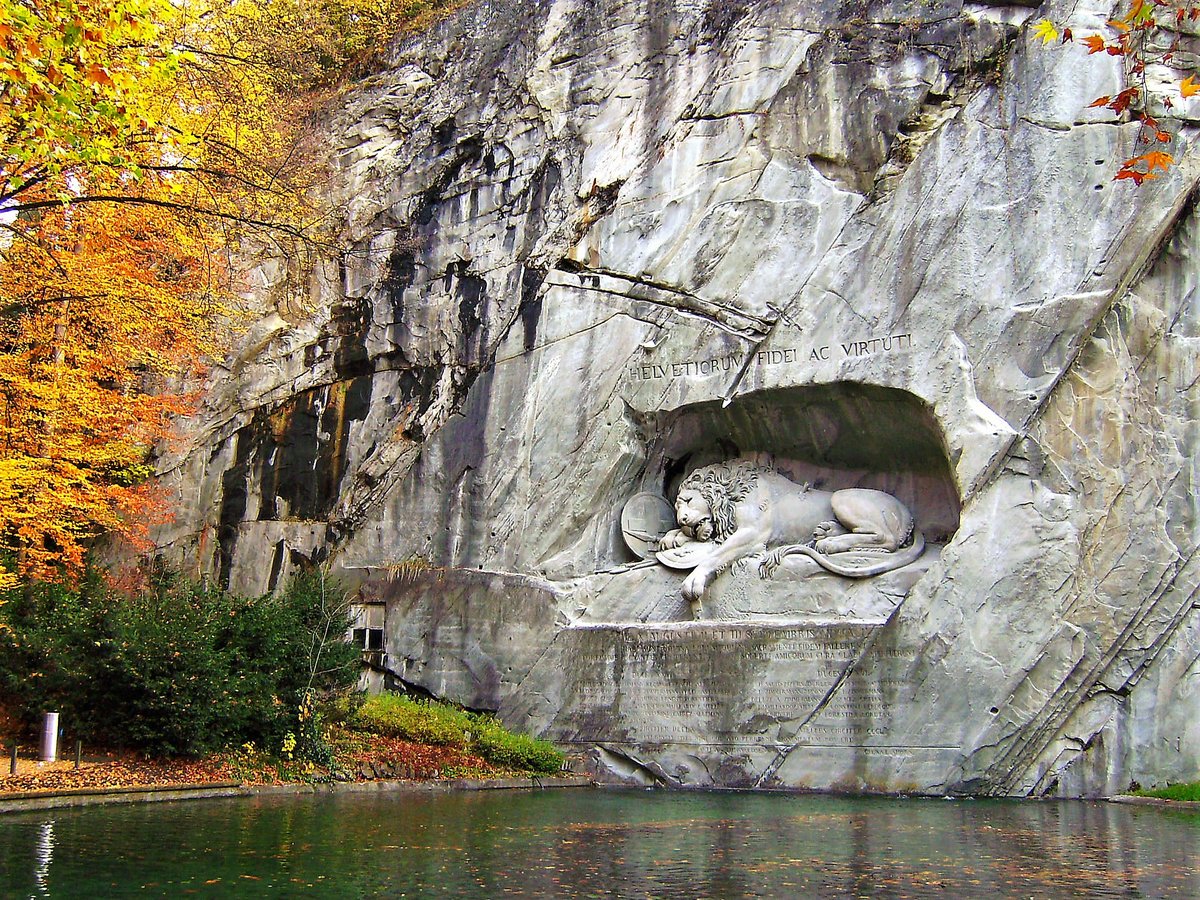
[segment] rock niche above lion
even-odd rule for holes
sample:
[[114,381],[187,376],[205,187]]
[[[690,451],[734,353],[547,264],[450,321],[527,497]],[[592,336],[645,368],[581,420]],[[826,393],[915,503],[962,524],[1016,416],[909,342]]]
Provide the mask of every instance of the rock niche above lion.
[[729,401],[703,401],[648,415],[640,423],[647,444],[643,466],[613,503],[616,552],[599,560],[596,573],[574,584],[579,604],[571,621],[600,624],[712,621],[783,623],[881,623],[889,619],[929,569],[939,565],[943,548],[958,530],[961,502],[950,451],[933,407],[909,392],[851,381],[752,392]]

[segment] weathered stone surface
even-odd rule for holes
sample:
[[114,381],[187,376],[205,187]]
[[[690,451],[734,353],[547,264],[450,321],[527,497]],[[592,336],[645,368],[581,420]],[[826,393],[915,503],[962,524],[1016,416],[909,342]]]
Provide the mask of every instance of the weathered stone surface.
[[[1200,764],[1193,695],[1200,676],[1196,402],[1200,229],[1191,202],[1200,169],[1194,156],[1140,189],[1110,180],[1137,130],[1086,104],[1121,87],[1120,60],[1040,47],[1022,23],[1047,14],[1083,33],[1108,17],[1107,3],[1023,5],[664,0],[491,0],[396,48],[392,67],[351,92],[327,120],[332,194],[348,251],[312,277],[309,316],[268,316],[215,376],[186,446],[160,464],[181,511],[159,537],[167,556],[246,591],[273,589],[301,560],[330,558],[388,604],[387,655],[398,678],[576,745],[620,779],[681,783],[1015,794],[1091,794],[1194,775]],[[712,616],[694,623],[677,574],[639,561],[622,539],[621,508],[642,491],[669,497],[694,468],[751,453],[822,490],[864,486],[899,497],[933,546],[919,564],[863,583],[802,571],[766,586],[744,571],[720,575],[705,594]],[[433,569],[415,582],[389,581],[379,568],[418,558]],[[1181,143],[1195,138],[1196,99],[1177,106]],[[263,266],[264,295],[279,274]]]
[[389,669],[398,681],[438,696],[449,697],[472,708],[497,711],[505,698],[518,687],[541,655],[543,644],[561,621],[558,611],[560,600],[553,586],[535,579],[496,573],[464,570],[432,571],[404,575],[367,577],[358,595],[365,602],[387,602],[386,641]]

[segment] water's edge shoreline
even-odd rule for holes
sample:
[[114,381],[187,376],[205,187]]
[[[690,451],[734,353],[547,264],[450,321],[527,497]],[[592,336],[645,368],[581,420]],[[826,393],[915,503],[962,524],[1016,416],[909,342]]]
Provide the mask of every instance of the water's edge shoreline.
[[[255,785],[232,782],[197,784],[142,785],[107,788],[83,788],[54,791],[35,791],[0,794],[0,814],[89,806],[245,797],[390,793],[409,794],[431,794],[496,790],[529,790],[604,787],[586,776],[542,777],[532,776],[484,779],[443,779],[424,781],[385,779],[358,782],[294,783],[271,785]],[[1102,802],[1192,810],[1200,810],[1200,802],[1170,800],[1132,795],[1117,795],[1098,799]]]
[[1107,799],[1111,802],[1124,804],[1190,810],[1200,810],[1200,802],[1194,801],[1176,800],[1136,795],[1118,795]]
[[583,776],[546,777],[478,779],[444,779],[428,781],[381,780],[358,782],[335,782],[315,784],[249,785],[233,782],[197,785],[134,786],[96,789],[86,788],[47,792],[24,792],[0,795],[0,814],[84,806],[218,798],[313,794],[398,793],[424,794],[490,790],[530,790],[592,787],[592,780]]

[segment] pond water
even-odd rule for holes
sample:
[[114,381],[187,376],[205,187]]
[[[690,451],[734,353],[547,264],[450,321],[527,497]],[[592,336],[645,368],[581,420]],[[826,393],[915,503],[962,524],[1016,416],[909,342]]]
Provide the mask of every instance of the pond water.
[[579,789],[437,795],[386,794],[255,798],[105,807],[0,816],[0,897],[232,896],[237,897],[462,897],[845,898],[1005,898],[1200,897],[1200,814],[1100,803],[865,799],[779,794],[624,792]]

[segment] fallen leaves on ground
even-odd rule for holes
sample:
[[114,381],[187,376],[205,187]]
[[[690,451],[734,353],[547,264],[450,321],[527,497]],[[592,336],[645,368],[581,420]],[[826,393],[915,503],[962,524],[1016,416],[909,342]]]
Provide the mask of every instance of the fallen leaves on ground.
[[226,762],[217,757],[194,760],[145,760],[132,754],[101,761],[87,761],[78,769],[66,767],[61,763],[36,770],[0,776],[0,794],[33,791],[57,791],[93,788],[99,789],[142,786],[210,784],[237,780]]
[[[248,784],[278,784],[294,781],[331,780],[328,770],[281,762],[257,755],[252,763],[235,751],[194,760],[145,759],[136,754],[114,755],[102,759],[89,758],[77,770],[67,760],[38,767],[23,759],[17,775],[0,775],[0,795],[22,792],[209,784],[236,782]],[[336,780],[360,781],[378,779],[427,780],[450,777],[492,777],[512,774],[456,747],[415,743],[397,738],[336,730],[332,741],[337,761],[334,771],[341,774]]]
[[353,780],[370,780],[370,768],[364,778],[363,767],[373,767],[378,772],[383,769],[376,777],[401,777],[425,779],[467,774],[485,777],[509,773],[488,763],[481,757],[454,747],[416,743],[398,738],[344,731],[335,734],[334,744],[337,757]]

